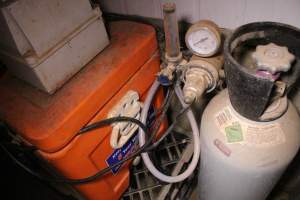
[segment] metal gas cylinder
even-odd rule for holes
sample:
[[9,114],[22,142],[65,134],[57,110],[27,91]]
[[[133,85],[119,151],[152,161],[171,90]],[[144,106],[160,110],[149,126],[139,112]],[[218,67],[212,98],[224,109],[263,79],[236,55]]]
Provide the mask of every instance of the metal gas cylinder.
[[300,49],[300,33],[298,29],[284,24],[266,22],[264,23],[251,23],[238,28],[225,42],[224,48],[225,64],[225,71],[228,88],[213,98],[206,108],[202,117],[201,126],[201,156],[199,182],[201,200],[262,200],[266,198],[299,149],[300,143],[300,118],[294,106],[287,98],[287,92],[292,85],[290,79],[285,78],[289,76],[295,76],[299,64],[300,52],[296,49]]
[[289,101],[288,109],[283,116],[275,120],[268,122],[259,122],[247,119],[235,111],[230,102],[227,90],[224,90],[212,100],[206,108],[202,118],[201,133],[201,160],[199,185],[201,190],[200,195],[200,200],[260,200],[265,199],[283,172],[295,155],[298,150],[300,141],[300,119],[293,105]]

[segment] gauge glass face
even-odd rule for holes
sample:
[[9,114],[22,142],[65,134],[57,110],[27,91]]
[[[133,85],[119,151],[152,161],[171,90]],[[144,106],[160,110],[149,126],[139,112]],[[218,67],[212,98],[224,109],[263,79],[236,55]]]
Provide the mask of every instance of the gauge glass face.
[[208,29],[204,28],[203,29],[199,29],[195,31],[194,31],[188,35],[188,44],[192,51],[193,51],[198,54],[203,55],[208,55],[213,53],[217,50],[218,46],[218,41],[214,33]]

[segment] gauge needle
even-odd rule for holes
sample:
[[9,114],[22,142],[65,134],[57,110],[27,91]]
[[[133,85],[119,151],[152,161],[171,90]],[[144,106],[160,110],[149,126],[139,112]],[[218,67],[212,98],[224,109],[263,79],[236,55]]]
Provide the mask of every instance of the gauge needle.
[[205,41],[209,38],[207,37],[204,38],[193,44],[196,45]]

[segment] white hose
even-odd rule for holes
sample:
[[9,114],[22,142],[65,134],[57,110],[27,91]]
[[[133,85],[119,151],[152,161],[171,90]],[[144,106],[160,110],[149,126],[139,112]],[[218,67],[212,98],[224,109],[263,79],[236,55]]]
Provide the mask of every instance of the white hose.
[[[191,175],[195,169],[198,163],[200,156],[200,138],[198,126],[194,116],[191,110],[192,109],[188,109],[186,113],[187,117],[189,120],[192,129],[194,153],[193,152],[193,157],[191,162],[187,169],[182,173],[180,175],[174,176],[169,176],[162,173],[158,170],[155,167],[149,157],[148,153],[142,153],[141,155],[144,162],[144,163],[148,169],[154,176],[162,181],[169,183],[173,183],[182,181]],[[141,122],[146,123],[148,112],[149,109],[156,92],[158,90],[159,86],[160,85],[158,81],[155,81],[151,87],[148,93],[146,100],[145,100],[141,115]],[[180,102],[183,106],[187,106],[186,105],[183,100],[182,90],[181,90],[180,86],[176,86],[175,88],[175,92]],[[139,129],[139,145],[141,146],[145,144],[145,134],[142,129]]]

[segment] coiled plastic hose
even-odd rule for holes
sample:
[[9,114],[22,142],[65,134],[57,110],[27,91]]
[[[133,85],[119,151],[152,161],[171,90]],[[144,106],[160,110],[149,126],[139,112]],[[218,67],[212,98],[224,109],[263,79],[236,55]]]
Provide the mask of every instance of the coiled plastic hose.
[[[200,156],[200,136],[198,126],[194,116],[190,108],[189,108],[186,113],[188,119],[190,123],[192,129],[193,143],[194,151],[192,160],[190,164],[186,170],[182,173],[176,176],[169,176],[164,174],[157,169],[153,164],[149,157],[147,152],[141,154],[143,160],[145,165],[152,174],[157,178],[162,181],[169,183],[173,183],[182,181],[191,175],[195,169],[198,163]],[[146,123],[149,108],[154,97],[160,85],[160,83],[156,80],[151,87],[149,91],[142,110],[141,117],[141,122]],[[183,107],[187,106],[185,105],[183,98],[182,91],[179,85],[175,85],[175,92],[179,100]],[[145,135],[142,129],[139,129],[139,145],[142,146],[145,144]]]

